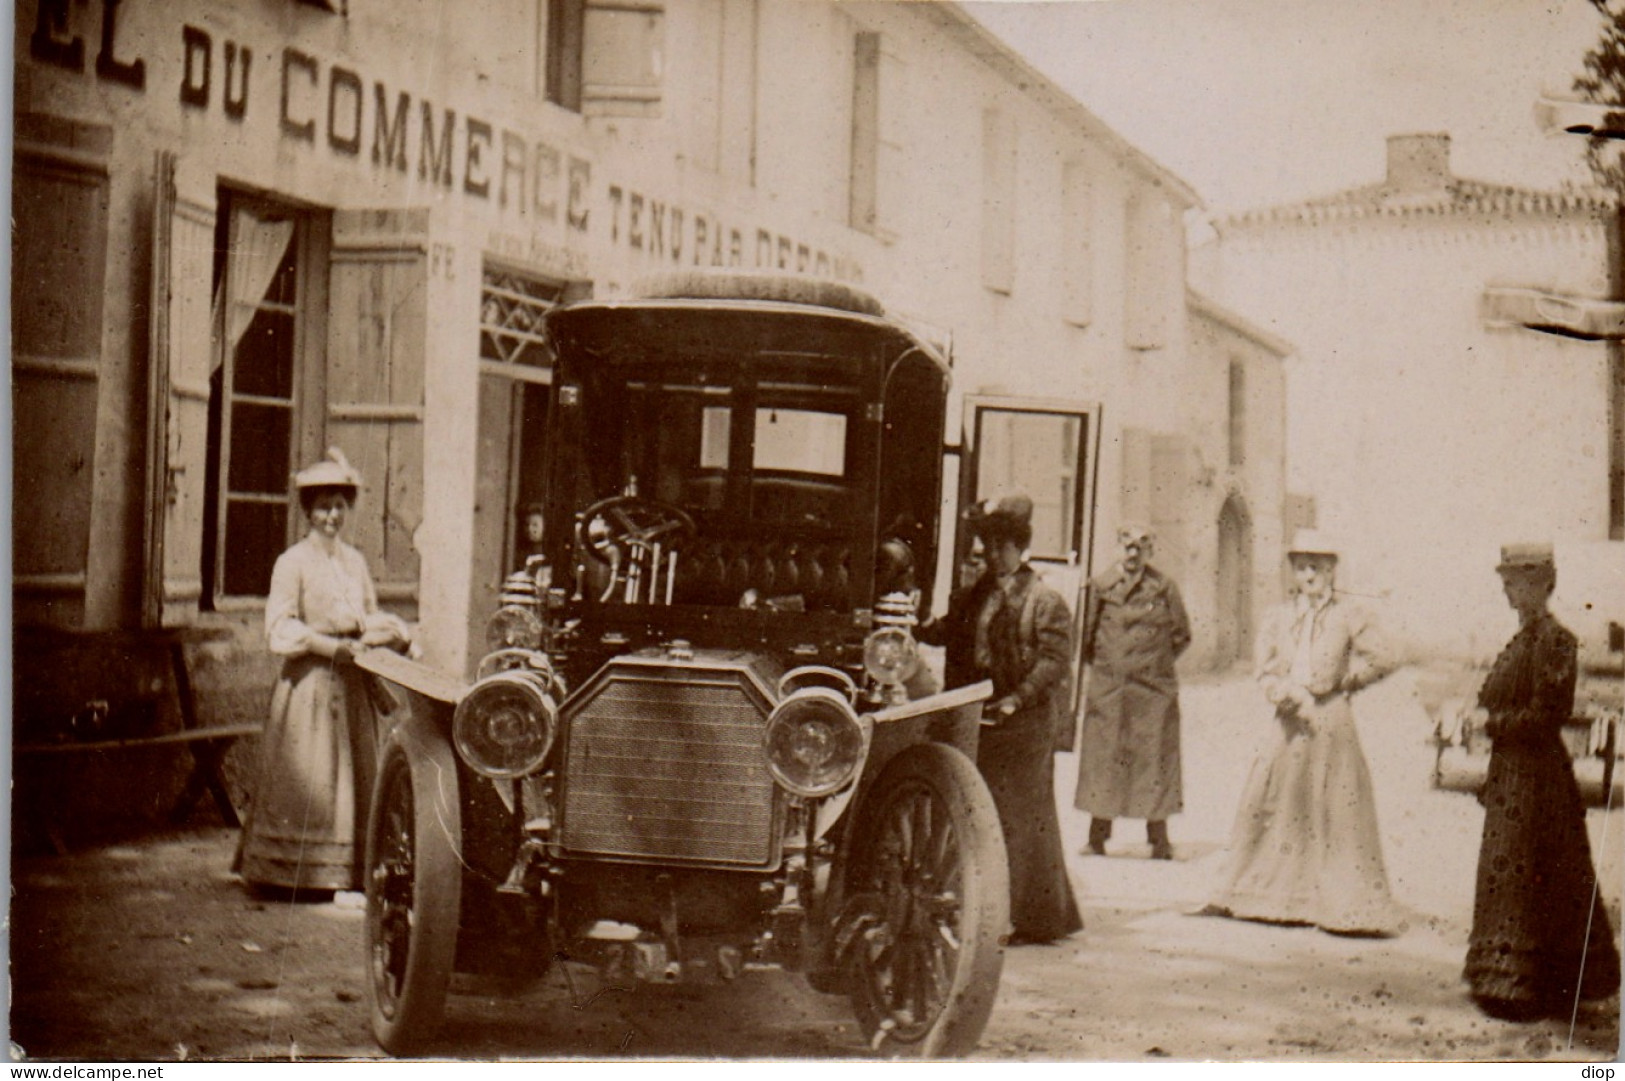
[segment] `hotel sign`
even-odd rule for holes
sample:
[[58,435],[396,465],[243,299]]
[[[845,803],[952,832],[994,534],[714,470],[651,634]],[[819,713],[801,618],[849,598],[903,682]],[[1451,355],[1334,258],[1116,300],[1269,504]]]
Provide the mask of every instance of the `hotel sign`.
[[[855,261],[785,232],[728,220],[705,208],[681,205],[615,178],[594,187],[593,160],[536,134],[501,125],[320,57],[291,43],[266,50],[189,23],[180,26],[175,44],[179,84],[169,89],[149,85],[146,60],[122,53],[117,37],[119,0],[102,0],[95,77],[141,94],[174,92],[186,112],[217,113],[231,124],[244,124],[274,112],[276,138],[286,144],[305,146],[339,163],[352,162],[381,179],[409,178],[440,191],[495,208],[504,223],[490,235],[499,255],[547,262],[584,275],[583,244],[601,244],[648,268],[700,266],[783,270],[857,281],[863,276]],[[40,0],[29,52],[35,62],[85,73],[85,40],[68,0]]]

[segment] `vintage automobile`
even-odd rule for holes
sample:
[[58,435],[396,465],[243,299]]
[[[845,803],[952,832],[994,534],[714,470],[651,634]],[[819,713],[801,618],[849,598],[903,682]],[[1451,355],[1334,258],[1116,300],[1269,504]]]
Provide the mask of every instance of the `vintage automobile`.
[[986,683],[933,694],[910,628],[928,605],[937,554],[948,367],[939,351],[859,290],[834,283],[723,275],[669,279],[626,299],[574,303],[549,312],[544,331],[554,359],[543,550],[508,580],[473,684],[381,651],[360,660],[395,691],[398,718],[380,756],[366,853],[366,948],[374,1036],[389,1053],[420,1051],[437,1030],[453,972],[541,973],[553,962],[592,963],[617,980],[728,980],[762,964],[801,972],[820,991],[848,994],[868,1043],[881,1055],[943,1057],[969,1052],[985,1027],[1000,979],[1010,907],[1005,849],[993,802],[973,763]]

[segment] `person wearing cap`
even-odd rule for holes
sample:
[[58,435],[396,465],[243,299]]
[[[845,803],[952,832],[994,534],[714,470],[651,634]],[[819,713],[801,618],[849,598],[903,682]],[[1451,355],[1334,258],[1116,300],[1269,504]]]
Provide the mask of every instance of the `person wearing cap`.
[[1024,495],[1014,495],[973,508],[970,525],[985,547],[992,584],[975,614],[973,646],[974,666],[993,682],[993,698],[985,711],[976,762],[994,799],[1006,844],[1011,895],[1012,944],[1047,944],[1080,930],[1083,924],[1065,866],[1053,782],[1052,754],[1060,725],[1070,725],[1070,700],[1071,615],[1063,598],[1043,582],[1023,557],[1032,537],[1032,501]]
[[356,654],[375,645],[404,649],[410,639],[403,621],[378,609],[374,585],[362,554],[339,537],[361,485],[360,477],[336,448],[325,458],[297,474],[294,485],[310,531],[276,560],[266,602],[265,623],[269,649],[283,661],[261,743],[261,762],[237,863],[242,879],[252,886],[292,890],[314,897],[360,888],[365,826],[375,766],[376,720],[363,671],[353,665]]
[[1335,934],[1380,935],[1395,933],[1401,921],[1387,879],[1369,771],[1356,730],[1349,696],[1384,677],[1395,665],[1365,613],[1339,599],[1334,587],[1337,547],[1317,531],[1300,529],[1288,553],[1297,594],[1289,603],[1272,611],[1262,625],[1258,645],[1258,681],[1274,713],[1274,738],[1249,775],[1234,826],[1219,889],[1203,913],[1272,922],[1316,925]]
[[1596,891],[1596,875],[1585,824],[1585,810],[1561,731],[1572,715],[1577,673],[1577,638],[1551,615],[1547,606],[1556,584],[1555,562],[1550,544],[1514,544],[1503,547],[1498,569],[1507,601],[1518,615],[1519,629],[1494,662],[1477,697],[1493,747],[1479,798],[1485,809],[1472,924],[1463,975],[1483,1012],[1501,1019],[1572,1018],[1580,1001],[1606,999],[1620,990],[1620,964],[1607,912]]
[[1091,815],[1088,853],[1104,855],[1115,817],[1144,818],[1152,859],[1167,860],[1174,856],[1165,820],[1182,809],[1180,722],[1176,661],[1192,642],[1189,620],[1176,584],[1148,562],[1154,543],[1150,529],[1127,523],[1117,533],[1123,556],[1115,568],[1092,583],[1086,612],[1082,659],[1091,668],[1079,751],[1079,774],[1073,805]]

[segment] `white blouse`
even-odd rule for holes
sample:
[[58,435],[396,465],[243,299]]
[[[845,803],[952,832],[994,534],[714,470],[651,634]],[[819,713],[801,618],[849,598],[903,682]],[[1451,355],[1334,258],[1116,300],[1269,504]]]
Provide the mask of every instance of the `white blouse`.
[[265,613],[265,623],[270,652],[282,656],[296,656],[313,651],[316,636],[352,636],[361,634],[366,617],[377,610],[376,592],[364,558],[358,550],[342,541],[326,542],[312,533],[285,551],[275,562]]

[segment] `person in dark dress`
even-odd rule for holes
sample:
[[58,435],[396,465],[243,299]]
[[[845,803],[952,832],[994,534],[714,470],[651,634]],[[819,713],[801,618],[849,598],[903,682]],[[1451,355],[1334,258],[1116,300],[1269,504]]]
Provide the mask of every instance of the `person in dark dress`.
[[1608,998],[1620,990],[1620,963],[1607,913],[1600,897],[1585,824],[1585,810],[1560,731],[1572,714],[1577,671],[1577,639],[1548,612],[1548,599],[1555,588],[1556,570],[1550,545],[1520,544],[1503,547],[1499,570],[1508,602],[1518,613],[1520,628],[1496,660],[1478,695],[1493,746],[1480,799],[1486,811],[1477,871],[1473,922],[1463,974],[1480,1009],[1493,1017],[1524,1021],[1544,1016],[1571,1017],[1581,1001]]
[[916,636],[920,641],[944,648],[944,690],[975,684],[987,676],[977,668],[975,661],[976,617],[990,589],[995,587],[994,577],[988,573],[986,555],[981,541],[976,539],[960,564],[956,588],[950,593],[946,614],[917,628]]
[[1082,929],[1083,924],[1066,870],[1053,785],[1052,751],[1071,704],[1065,690],[1070,672],[1072,617],[1062,596],[1043,583],[1022,557],[1031,540],[1032,500],[1018,495],[977,507],[971,522],[987,551],[992,582],[975,614],[974,647],[975,666],[993,681],[993,698],[986,709],[976,762],[995,801],[1007,848],[1011,894],[1012,944],[1047,944]]

